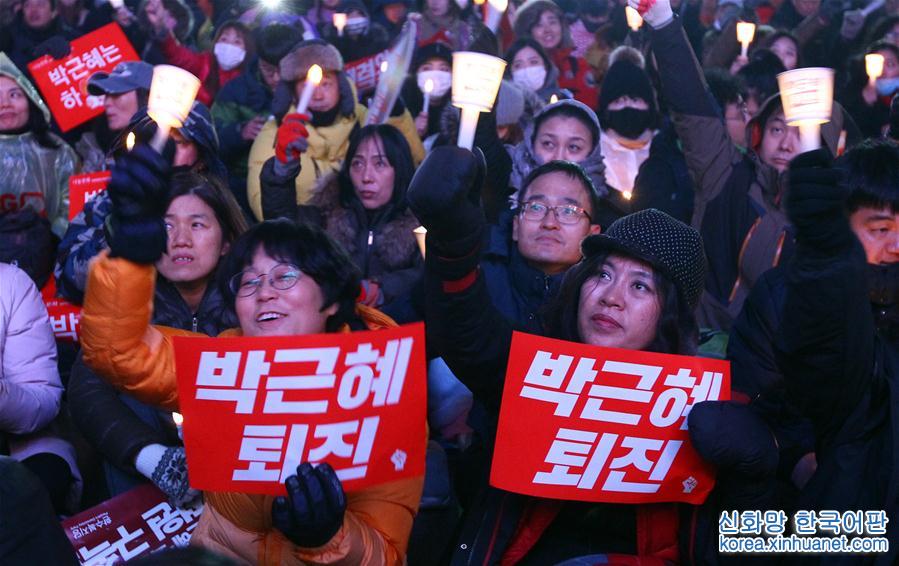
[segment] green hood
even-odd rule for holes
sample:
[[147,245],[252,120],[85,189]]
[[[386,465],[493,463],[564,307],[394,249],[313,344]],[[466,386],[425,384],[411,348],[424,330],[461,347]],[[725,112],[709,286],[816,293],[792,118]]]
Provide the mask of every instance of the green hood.
[[4,52],[0,51],[0,75],[6,76],[12,79],[21,87],[28,97],[41,111],[48,125],[51,123],[51,113],[35,87],[17,67]]

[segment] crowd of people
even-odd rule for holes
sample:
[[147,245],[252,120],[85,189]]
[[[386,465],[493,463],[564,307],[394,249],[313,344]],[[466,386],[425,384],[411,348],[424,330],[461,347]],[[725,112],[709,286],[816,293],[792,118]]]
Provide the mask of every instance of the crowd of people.
[[[205,505],[188,549],[142,559],[148,564],[661,564],[794,563],[797,556],[722,554],[718,542],[720,513],[733,510],[880,510],[889,518],[886,553],[803,555],[803,562],[899,564],[899,56],[899,1],[890,0],[513,0],[495,25],[487,25],[493,4],[468,0],[123,0],[0,0],[0,564],[78,564],[60,521],[143,484],[155,485],[175,508]],[[184,446],[170,415],[179,409],[173,339],[184,336],[293,336],[384,329],[422,320],[426,325],[428,420],[407,425],[428,433],[426,474],[347,493],[332,467],[304,462],[285,481],[286,497],[192,489]],[[731,400],[699,402],[689,414],[689,438],[699,455],[716,470],[717,484],[705,503],[603,504],[531,497],[490,486],[490,469],[513,330],[593,346],[726,359],[731,367]],[[27,66],[41,56],[64,60],[76,39],[114,21],[140,57],[88,77],[86,93],[102,100],[103,114],[65,132],[59,127]],[[454,52],[482,52],[507,61],[493,110],[480,114],[472,150],[456,146],[461,114],[452,99]],[[806,66],[834,69],[833,109],[811,152],[786,114],[776,76]],[[147,109],[155,64],[176,65],[202,82],[189,114],[160,150],[151,145],[158,128]],[[409,32],[416,43],[395,103],[381,120],[368,120],[374,88],[356,81],[355,66],[392,48]],[[82,309],[76,343],[56,339],[45,304],[48,289]],[[70,177],[109,172],[108,187],[70,216]],[[306,108],[297,109],[313,64],[324,72]],[[743,50],[735,32],[739,21],[756,23],[754,38]],[[865,55],[882,55],[882,73],[869,79]],[[627,6],[642,14],[642,28],[628,23]]]

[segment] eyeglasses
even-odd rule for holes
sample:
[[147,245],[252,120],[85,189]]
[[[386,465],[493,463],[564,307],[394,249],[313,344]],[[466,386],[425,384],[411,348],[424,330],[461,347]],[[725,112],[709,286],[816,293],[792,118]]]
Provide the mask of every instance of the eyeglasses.
[[267,275],[272,288],[279,290],[287,290],[295,286],[303,272],[297,266],[285,263],[275,265],[268,274],[259,274],[246,270],[235,275],[229,280],[229,289],[238,297],[248,297],[254,295],[262,286]]
[[578,223],[582,217],[591,218],[584,208],[574,205],[565,205],[549,206],[537,201],[530,201],[528,202],[519,202],[519,212],[524,219],[532,221],[542,221],[551,209],[560,224],[572,225]]

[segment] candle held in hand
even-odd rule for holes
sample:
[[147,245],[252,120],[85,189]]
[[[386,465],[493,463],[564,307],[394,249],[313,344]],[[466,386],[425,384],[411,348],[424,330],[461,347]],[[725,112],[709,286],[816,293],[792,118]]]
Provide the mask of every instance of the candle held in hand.
[[876,81],[883,73],[885,59],[883,55],[878,53],[872,53],[865,55],[866,72],[869,78],[869,83],[872,87],[875,85]]
[[319,65],[315,64],[310,67],[307,73],[302,93],[297,106],[297,112],[301,114],[305,114],[312,97],[314,90],[321,82],[323,75],[322,69]]
[[423,112],[427,114],[429,110],[430,95],[434,87],[434,83],[432,79],[426,79],[424,89]]
[[347,13],[334,13],[333,16],[333,24],[338,31],[338,35],[342,37],[344,28],[345,28],[347,21]]
[[756,27],[754,23],[748,22],[738,22],[736,26],[737,39],[741,43],[742,49],[742,57],[748,57],[748,49],[754,37]]

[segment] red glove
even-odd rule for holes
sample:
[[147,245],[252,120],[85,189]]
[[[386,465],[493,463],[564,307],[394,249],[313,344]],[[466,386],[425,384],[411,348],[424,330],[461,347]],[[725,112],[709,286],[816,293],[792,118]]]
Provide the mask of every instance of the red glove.
[[299,159],[299,152],[293,149],[290,150],[290,155],[288,155],[288,146],[295,141],[308,138],[308,131],[305,124],[312,118],[307,114],[293,113],[285,116],[277,132],[275,153],[277,158],[280,162],[285,164],[289,161],[294,161]]

